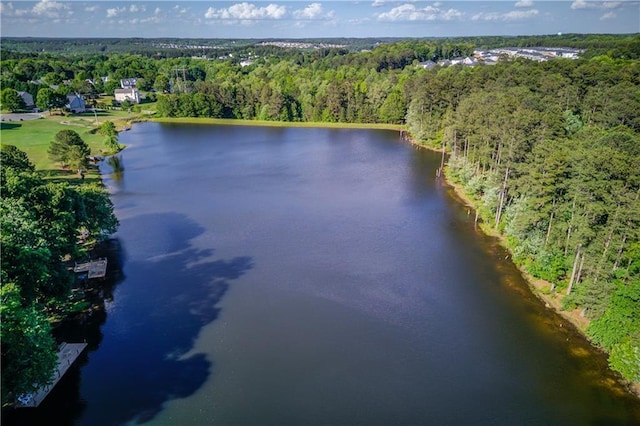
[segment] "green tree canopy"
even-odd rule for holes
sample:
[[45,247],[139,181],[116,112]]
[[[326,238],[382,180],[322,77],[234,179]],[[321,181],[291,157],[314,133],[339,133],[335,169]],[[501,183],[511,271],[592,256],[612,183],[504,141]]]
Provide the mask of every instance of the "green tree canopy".
[[111,121],[106,121],[100,125],[99,132],[105,136],[105,145],[107,149],[115,153],[117,153],[121,148],[118,142],[118,133],[116,129],[115,124]]
[[57,358],[55,342],[51,333],[51,326],[44,316],[32,305],[23,305],[21,301],[20,292],[16,284],[8,283],[4,282],[0,290],[0,315],[3,319],[0,323],[0,332],[2,363],[2,401],[3,405],[21,394],[34,392],[41,386],[49,384],[52,379],[52,374],[57,364]]
[[88,167],[88,161],[87,157],[91,154],[90,150],[88,146],[78,133],[72,130],[62,130],[56,134],[54,141],[51,142],[48,151],[49,156],[53,160],[71,168],[72,170],[77,169],[82,169]]
[[0,200],[0,240],[2,244],[0,278],[0,335],[2,358],[2,400],[3,404],[25,392],[30,392],[49,382],[57,360],[55,344],[49,323],[44,316],[44,307],[52,304],[68,295],[74,278],[62,261],[68,257],[77,258],[85,249],[78,244],[78,235],[82,233],[99,242],[117,229],[118,222],[113,212],[113,206],[106,191],[101,186],[85,184],[76,187],[66,183],[47,182],[35,172],[25,153],[6,144],[1,150],[0,167],[2,178],[2,196]]
[[22,151],[15,146],[7,144],[3,144],[1,148],[1,152],[0,156],[3,166],[2,170],[5,170],[5,168],[11,168],[17,171],[24,171],[33,172],[35,169],[33,165],[28,158],[25,152]]
[[25,104],[23,100],[16,90],[9,88],[4,88],[0,94],[0,108],[3,110],[8,110],[14,112],[25,108]]
[[64,95],[60,94],[49,88],[43,88],[38,91],[36,98],[36,105],[39,109],[44,110],[58,109],[62,108],[66,105],[67,99]]

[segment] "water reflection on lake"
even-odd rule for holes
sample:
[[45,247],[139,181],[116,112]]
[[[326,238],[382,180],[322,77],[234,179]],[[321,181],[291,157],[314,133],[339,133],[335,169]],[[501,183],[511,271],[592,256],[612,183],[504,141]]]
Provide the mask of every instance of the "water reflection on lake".
[[433,179],[440,160],[437,155],[410,147],[390,131],[167,125],[143,123],[121,137],[128,148],[119,155],[127,173],[106,176],[121,223],[118,235],[123,248],[123,276],[109,305],[104,323],[95,325],[101,337],[67,388],[67,409],[49,406],[41,412],[65,419],[68,424],[94,425],[133,422],[168,425],[431,424],[543,425],[632,424],[640,421],[640,404],[616,385],[603,357],[534,299],[499,245],[473,231],[473,218]]

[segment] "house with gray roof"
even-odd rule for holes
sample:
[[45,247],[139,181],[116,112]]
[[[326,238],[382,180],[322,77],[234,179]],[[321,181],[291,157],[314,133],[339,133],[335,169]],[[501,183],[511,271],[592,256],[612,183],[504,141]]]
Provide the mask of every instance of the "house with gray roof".
[[84,98],[80,94],[75,93],[67,95],[68,101],[66,107],[68,109],[73,113],[80,113],[86,111],[86,106]]
[[26,109],[31,109],[35,108],[35,105],[34,100],[32,95],[27,92],[21,91],[19,91],[18,94],[21,97],[25,104]]

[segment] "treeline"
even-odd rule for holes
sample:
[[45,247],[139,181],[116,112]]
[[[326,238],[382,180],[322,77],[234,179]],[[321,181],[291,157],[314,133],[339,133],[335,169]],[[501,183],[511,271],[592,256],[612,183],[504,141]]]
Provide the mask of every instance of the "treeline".
[[86,254],[86,248],[78,241],[81,234],[86,241],[99,241],[115,231],[118,223],[106,190],[100,186],[89,184],[76,186],[44,180],[36,171],[24,152],[11,145],[2,145],[0,164],[0,177],[2,192],[0,200],[0,228],[2,240],[2,259],[0,295],[0,327],[2,370],[2,405],[12,402],[23,393],[32,393],[38,388],[49,383],[57,363],[57,346],[53,337],[48,315],[60,311],[68,300],[75,277],[64,262],[67,259],[77,259]]
[[[534,276],[550,281],[548,292],[562,294],[565,309],[579,309],[581,314],[592,320],[587,332],[591,339],[610,353],[610,365],[631,380],[640,381],[640,148],[640,93],[637,63],[599,63],[593,69],[602,80],[588,82],[588,76],[581,73],[564,74],[556,65],[545,66],[545,73],[537,73],[534,65],[525,66],[527,76],[519,74],[524,80],[511,80],[518,73],[512,68],[509,78],[498,83],[489,82],[481,89],[470,90],[439,113],[422,114],[423,102],[412,103],[409,124],[418,132],[425,123],[439,121],[443,143],[449,152],[448,176],[463,186],[475,200],[484,223],[505,235],[515,262]],[[548,86],[554,80],[556,87]]]

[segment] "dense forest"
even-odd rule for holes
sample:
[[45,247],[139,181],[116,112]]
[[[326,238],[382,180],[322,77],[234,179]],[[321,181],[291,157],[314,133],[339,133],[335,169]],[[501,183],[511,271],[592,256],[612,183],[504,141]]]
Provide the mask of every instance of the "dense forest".
[[[101,93],[112,94],[121,78],[136,77],[149,102],[138,106],[166,117],[218,117],[254,120],[373,123],[395,123],[405,125],[416,144],[447,151],[446,177],[461,186],[475,202],[483,225],[503,235],[517,265],[533,276],[550,282],[545,292],[561,296],[565,310],[576,310],[591,321],[586,332],[591,340],[609,353],[611,366],[627,378],[640,383],[640,132],[640,36],[591,36],[492,38],[449,40],[407,40],[381,44],[371,50],[359,51],[341,47],[305,51],[267,46],[261,51],[250,45],[244,53],[214,60],[124,53],[70,55],[3,52],[1,87],[30,91],[36,100],[40,91],[54,83],[60,92],[76,91],[94,99]],[[496,65],[420,67],[419,62],[471,55],[474,48],[501,46],[556,46],[560,45],[587,49],[579,60],[558,59],[541,62],[503,57]],[[7,285],[3,270],[3,297],[26,297],[33,289]],[[18,203],[7,196],[3,153],[3,203]],[[26,220],[27,210],[12,208],[14,220]],[[33,178],[27,182],[46,194],[47,186]],[[251,55],[251,64],[241,64],[243,55]],[[30,185],[15,188],[30,195]]]

